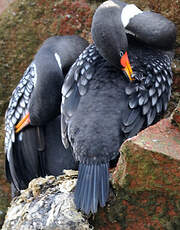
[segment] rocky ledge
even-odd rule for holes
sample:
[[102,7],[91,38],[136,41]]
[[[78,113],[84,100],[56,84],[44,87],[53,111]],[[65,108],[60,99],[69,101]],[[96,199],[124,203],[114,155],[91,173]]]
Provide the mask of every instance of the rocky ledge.
[[87,230],[92,229],[83,215],[75,209],[75,206],[73,200],[73,190],[75,186],[77,179],[77,171],[65,170],[65,175],[60,176],[56,178],[53,176],[48,176],[45,178],[38,178],[31,181],[29,185],[28,189],[22,191],[20,196],[12,200],[11,205],[8,210],[2,230],[27,230],[25,229],[34,230],[40,229],[49,230]]
[[93,221],[94,229],[103,230],[107,229],[128,230],[136,229],[143,230],[176,230],[180,229],[180,101],[177,107],[172,114],[170,118],[164,119],[142,131],[136,136],[124,142],[120,149],[120,157],[116,168],[112,176],[112,184],[114,188],[115,196],[111,197],[108,204],[105,209],[101,209]]

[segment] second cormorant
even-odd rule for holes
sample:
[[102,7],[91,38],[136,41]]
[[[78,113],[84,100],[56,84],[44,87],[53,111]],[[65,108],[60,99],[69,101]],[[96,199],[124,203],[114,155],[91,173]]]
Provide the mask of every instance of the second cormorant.
[[99,6],[94,15],[92,25],[92,35],[94,43],[84,50],[68,73],[62,88],[61,120],[62,138],[65,147],[72,146],[75,160],[79,162],[79,171],[78,180],[75,193],[75,202],[77,209],[80,209],[87,214],[91,212],[95,213],[99,204],[104,207],[108,198],[109,188],[109,162],[117,157],[119,148],[124,140],[135,135],[141,130],[150,125],[154,124],[166,110],[171,93],[172,76],[171,65],[176,34],[175,25],[170,21],[161,15],[157,13],[142,11],[134,5],[125,3],[117,0],[105,2]]
[[61,130],[60,121],[61,89],[66,73],[82,51],[87,47],[88,42],[76,35],[72,36],[55,36],[50,38],[45,41],[35,56],[34,59],[25,72],[19,83],[13,92],[5,117],[5,142],[6,164],[6,176],[11,184],[13,196],[17,195],[20,190],[27,188],[29,182],[34,178],[47,175],[54,175],[56,176],[62,173],[63,169],[76,169],[77,165],[73,158],[71,149],[66,150],[61,141],[60,128]]

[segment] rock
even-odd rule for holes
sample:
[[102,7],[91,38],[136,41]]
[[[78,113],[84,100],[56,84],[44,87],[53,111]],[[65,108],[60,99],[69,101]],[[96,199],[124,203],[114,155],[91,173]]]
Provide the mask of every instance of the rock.
[[173,112],[171,116],[171,120],[173,124],[176,124],[179,128],[180,130],[180,100],[176,108]]
[[175,64],[173,66],[172,64],[173,76],[173,91],[178,92],[180,92],[180,60],[177,58],[176,58],[173,63]]
[[91,222],[96,230],[108,230],[112,229],[121,230],[137,230],[135,229],[144,230],[168,230],[167,226],[171,226],[173,230],[180,229],[180,208],[179,210],[180,201],[176,200],[173,196],[169,196],[163,193],[155,191],[148,191],[133,193],[125,189],[121,189],[118,193],[116,191],[116,197],[114,200],[110,200],[108,205],[104,209],[100,209],[96,215]]
[[[172,118],[164,119],[142,131],[136,136],[124,142],[120,149],[121,154],[116,168],[112,175],[111,180],[113,186],[115,190],[111,195],[107,205],[104,209],[100,208],[94,219],[90,222],[97,230],[103,230],[116,229],[120,230],[124,229],[128,230],[135,229],[145,230],[150,229],[180,229],[180,146],[180,131],[177,125],[179,121],[179,105],[174,112]],[[176,125],[173,124],[176,120]]]
[[153,190],[167,192],[170,194],[174,194],[180,197],[180,133],[178,128],[171,123],[170,119],[164,119],[152,126],[142,131],[136,136],[130,139],[123,143],[120,150],[121,154],[118,164],[115,171],[113,175],[113,183],[120,186],[126,188],[127,186],[129,190],[134,191],[151,191]]
[[33,230],[41,229],[42,230],[68,230],[72,229],[83,230],[87,230],[92,229],[83,215],[75,209],[73,198],[73,190],[76,184],[77,178],[77,172],[71,171],[72,172],[66,171],[66,175],[62,175],[56,178],[53,176],[48,176],[45,178],[41,178],[33,179],[30,183],[28,189],[21,191],[21,195],[13,199],[6,215],[4,224],[1,230],[24,230],[28,229]]

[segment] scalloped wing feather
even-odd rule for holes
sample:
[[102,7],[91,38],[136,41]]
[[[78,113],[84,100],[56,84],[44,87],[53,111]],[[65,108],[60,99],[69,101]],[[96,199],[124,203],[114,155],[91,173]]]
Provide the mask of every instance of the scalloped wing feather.
[[[170,98],[171,92],[172,76],[171,63],[171,59],[167,55],[163,55],[165,56],[153,57],[150,62],[146,65],[144,65],[145,73],[137,73],[137,78],[135,72],[135,77],[136,81],[131,83],[126,87],[125,92],[128,98],[129,109],[127,113],[123,115],[122,126],[122,130],[127,138],[131,137],[147,126],[152,125],[156,118],[163,114],[167,109],[168,102]],[[142,75],[140,80],[138,75]]]
[[12,143],[15,142],[15,136],[14,127],[25,114],[28,108],[29,101],[31,97],[32,92],[36,82],[36,67],[34,63],[31,63],[25,72],[22,78],[17,86],[14,90],[11,97],[8,108],[7,108],[5,116],[5,152],[7,155],[8,162],[9,161],[11,148],[12,148]]
[[101,57],[96,49],[95,45],[93,44],[92,44],[85,49],[73,65],[66,76],[64,83],[62,87],[62,98],[61,111],[62,115],[61,118],[61,134],[63,143],[66,148],[68,148],[69,144],[68,133],[68,127],[69,119],[72,117],[78,106],[81,96],[83,96],[87,93],[89,84],[88,85],[89,82],[93,77],[95,70],[94,66],[98,61]]

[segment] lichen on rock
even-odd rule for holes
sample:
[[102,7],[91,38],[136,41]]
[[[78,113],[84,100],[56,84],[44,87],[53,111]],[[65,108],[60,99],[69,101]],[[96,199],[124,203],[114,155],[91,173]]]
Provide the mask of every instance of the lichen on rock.
[[2,230],[8,230],[12,229],[16,230],[23,230],[27,229],[34,230],[38,229],[49,230],[68,230],[72,229],[85,230],[93,229],[88,223],[86,218],[81,214],[83,213],[77,211],[73,199],[73,190],[76,184],[77,178],[77,171],[65,171],[66,174],[60,176],[56,178],[53,176],[46,176],[45,178],[41,178],[33,179],[26,190],[22,190],[20,195],[12,200],[11,205],[8,210]]

